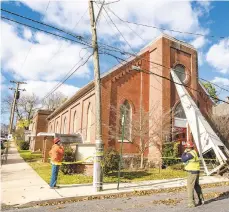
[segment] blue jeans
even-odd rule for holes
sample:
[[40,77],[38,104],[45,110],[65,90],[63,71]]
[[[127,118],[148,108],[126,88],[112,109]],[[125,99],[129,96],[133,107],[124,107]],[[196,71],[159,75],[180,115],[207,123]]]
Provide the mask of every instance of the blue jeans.
[[50,187],[55,187],[56,186],[58,174],[60,165],[56,165],[52,164],[52,171],[51,176]]

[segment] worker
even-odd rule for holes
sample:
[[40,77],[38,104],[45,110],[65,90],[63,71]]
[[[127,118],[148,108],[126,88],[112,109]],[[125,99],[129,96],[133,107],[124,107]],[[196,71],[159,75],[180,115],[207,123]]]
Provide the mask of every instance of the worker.
[[53,189],[58,188],[60,187],[56,185],[57,183],[58,174],[61,163],[63,159],[64,153],[64,148],[61,144],[61,142],[60,138],[55,138],[53,142],[54,142],[54,146],[53,144],[52,148],[49,153],[50,159],[51,157],[52,170],[50,184],[50,188]]
[[188,204],[188,207],[195,207],[194,192],[194,188],[196,192],[199,200],[199,201],[197,205],[202,205],[204,204],[204,200],[202,190],[199,184],[200,164],[200,163],[197,151],[194,149],[194,145],[193,142],[189,141],[185,144],[185,148],[186,148],[183,154],[182,155],[181,159],[185,164],[185,169],[188,173],[187,182]]

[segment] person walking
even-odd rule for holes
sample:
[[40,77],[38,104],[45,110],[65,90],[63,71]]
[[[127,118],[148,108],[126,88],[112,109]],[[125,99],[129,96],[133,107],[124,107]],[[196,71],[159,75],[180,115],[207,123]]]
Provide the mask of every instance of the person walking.
[[54,142],[54,146],[53,144],[52,148],[49,153],[50,159],[51,157],[52,170],[50,183],[50,187],[51,189],[58,188],[60,187],[56,185],[57,183],[58,174],[61,163],[63,159],[64,153],[64,148],[61,144],[61,142],[60,138],[55,138],[53,142]]
[[[199,184],[200,167],[200,163],[197,151],[194,149],[194,145],[193,142],[189,141],[188,141],[185,146],[186,149],[182,155],[181,159],[185,164],[185,169],[188,173],[187,182],[188,204],[188,207],[194,207],[198,205],[202,205],[204,204],[204,200],[202,190],[200,185]],[[197,205],[195,205],[194,194],[194,189],[196,192],[199,200]]]

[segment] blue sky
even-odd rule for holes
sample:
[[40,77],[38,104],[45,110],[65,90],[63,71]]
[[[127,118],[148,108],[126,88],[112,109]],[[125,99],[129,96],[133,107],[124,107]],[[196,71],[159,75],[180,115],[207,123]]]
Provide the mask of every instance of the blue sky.
[[[228,15],[229,7],[229,2],[209,1],[148,1],[147,4],[142,4],[140,0],[121,0],[121,1],[110,5],[107,9],[110,16],[135,51],[137,52],[160,34],[160,31],[150,28],[141,27],[134,25],[129,25],[135,32],[143,38],[142,40],[128,28],[126,24],[117,19],[110,11],[109,8],[123,19],[165,28],[204,34],[204,37],[192,36],[185,34],[172,33],[167,31],[165,33],[192,44],[197,48],[199,56],[199,76],[216,83],[229,89],[229,19]],[[1,40],[2,44],[1,67],[1,83],[2,97],[9,94],[9,81],[13,79],[26,81],[28,84],[24,86],[28,93],[35,93],[41,98],[51,90],[79,60],[82,62],[89,56],[91,51],[84,48],[84,46],[61,39],[3,20],[1,20]],[[36,1],[26,0],[21,2],[17,1],[10,2],[6,1],[1,2],[1,8],[30,17],[58,27],[84,36],[90,39],[90,27],[87,1],[80,0],[72,1]],[[99,40],[103,42],[123,49],[127,51],[131,51],[129,47],[111,23],[105,12],[103,11],[97,27]],[[93,79],[92,60],[90,59],[88,63],[76,72],[59,90],[69,96],[73,95],[78,89]],[[118,63],[114,58],[102,55],[100,58],[101,70],[102,73],[108,71],[113,66]],[[44,29],[48,28],[27,21],[15,16],[2,12],[2,15]],[[224,99],[229,93],[220,90],[220,97]],[[98,11],[97,6],[95,6],[96,13]],[[214,38],[209,35],[219,36]],[[63,35],[69,38],[71,36]],[[222,36],[226,38],[218,38]]]

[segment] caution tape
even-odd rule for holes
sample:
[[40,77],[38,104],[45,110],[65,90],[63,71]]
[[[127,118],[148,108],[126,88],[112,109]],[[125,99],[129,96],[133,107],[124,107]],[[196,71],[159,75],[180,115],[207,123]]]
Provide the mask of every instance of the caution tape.
[[[160,157],[163,159],[168,159],[181,160],[181,158],[169,157]],[[203,160],[206,161],[217,161],[217,159],[204,159],[203,157]],[[199,158],[200,162],[202,159],[202,158]]]
[[[93,158],[93,156],[90,156],[82,160],[73,162],[61,162],[61,164],[68,165],[74,164],[78,164],[82,163],[91,158]],[[50,161],[50,158],[49,159]]]

